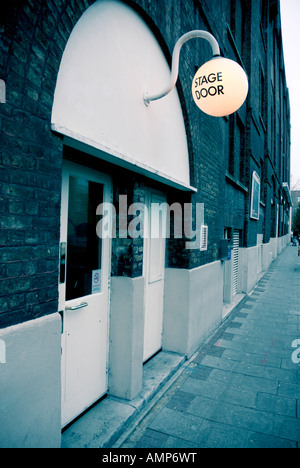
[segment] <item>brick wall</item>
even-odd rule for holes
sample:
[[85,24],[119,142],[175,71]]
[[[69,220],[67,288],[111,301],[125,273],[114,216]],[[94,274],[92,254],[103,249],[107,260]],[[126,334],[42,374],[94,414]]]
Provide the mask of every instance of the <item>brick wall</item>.
[[6,104],[0,104],[0,203],[1,207],[0,230],[0,327],[28,320],[58,311],[58,261],[60,222],[60,205],[62,150],[61,140],[50,131],[50,120],[54,90],[61,57],[67,40],[74,25],[87,6],[86,2],[77,2],[27,0],[8,2],[1,7],[0,75],[6,84]]
[[[207,252],[184,250],[184,240],[169,240],[167,251],[167,265],[171,267],[193,268],[219,259],[219,242],[224,234],[224,227],[242,230],[245,246],[255,245],[258,232],[263,230],[266,243],[272,233],[272,213],[273,179],[276,184],[276,198],[284,177],[288,177],[289,155],[289,133],[285,139],[286,167],[282,166],[281,153],[279,117],[282,103],[272,95],[272,85],[286,92],[284,78],[271,74],[281,61],[280,24],[272,1],[272,18],[269,17],[268,1],[262,2],[265,7],[263,21],[260,21],[260,0],[226,0],[184,0],[168,1],[138,0],[126,2],[142,15],[154,32],[169,62],[176,41],[183,34],[192,29],[204,29],[213,32],[219,43],[223,54],[243,64],[250,78],[250,93],[246,103],[238,113],[232,127],[228,118],[219,119],[207,116],[200,112],[193,102],[190,89],[195,70],[211,57],[210,45],[205,41],[197,39],[184,45],[181,55],[178,89],[185,119],[191,170],[191,184],[198,188],[198,193],[191,195],[168,189],[168,202],[205,203],[205,223],[209,228]],[[0,327],[24,321],[57,311],[58,295],[58,265],[61,175],[63,155],[62,140],[50,130],[50,120],[56,79],[62,54],[72,29],[93,0],[12,0],[1,7],[0,32],[0,79],[6,80],[6,103],[0,106]],[[117,240],[113,244],[112,274],[136,277],[142,275],[142,240]],[[264,198],[264,222],[258,223],[249,219],[251,175],[254,169],[262,176]],[[114,170],[114,196],[121,192],[128,194],[129,200],[142,201],[147,180],[129,173],[126,184],[122,184],[122,177]],[[264,98],[265,114],[261,120],[261,104],[257,94],[262,73],[264,74]],[[245,141],[237,134],[236,127],[238,121],[244,133]],[[282,128],[288,128],[289,111],[287,107]],[[109,167],[99,163],[99,170],[112,171]],[[277,57],[274,65],[273,56]]]

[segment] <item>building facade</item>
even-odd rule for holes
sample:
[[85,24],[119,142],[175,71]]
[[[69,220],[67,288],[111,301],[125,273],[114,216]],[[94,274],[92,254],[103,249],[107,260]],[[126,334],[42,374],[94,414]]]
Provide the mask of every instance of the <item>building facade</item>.
[[[1,426],[0,447],[60,447],[60,430],[106,393],[129,400],[135,398],[142,389],[144,363],[163,349],[190,357],[222,321],[226,312],[242,295],[250,292],[262,274],[285,246],[289,237],[290,192],[290,113],[282,47],[279,0],[178,0],[174,1],[66,0],[17,0],[7,5],[1,18],[0,69],[2,96],[0,100],[0,176],[0,340]],[[236,113],[220,119],[201,113],[192,99],[191,84],[196,70],[212,56],[209,44],[197,38],[185,44],[181,54],[177,86],[167,97],[146,106],[143,97],[145,92],[158,92],[168,83],[172,52],[177,39],[195,28],[211,32],[219,43],[222,55],[238,62],[248,74],[249,92],[246,101]]]
[[294,217],[299,206],[300,202],[300,190],[296,190],[291,190],[291,199],[292,203],[291,210],[291,232],[293,228],[293,223]]

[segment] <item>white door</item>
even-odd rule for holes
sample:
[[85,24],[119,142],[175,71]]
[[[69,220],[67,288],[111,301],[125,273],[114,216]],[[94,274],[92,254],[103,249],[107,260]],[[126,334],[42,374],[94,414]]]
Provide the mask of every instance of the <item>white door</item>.
[[145,280],[144,304],[145,308],[144,325],[144,362],[161,349],[162,343],[163,315],[164,282],[165,260],[165,244],[167,215],[166,202],[166,198],[162,193],[149,189],[147,196],[147,219],[145,219],[144,260],[143,272]]
[[61,265],[59,291],[59,305],[63,317],[62,342],[62,427],[64,427],[107,392],[107,363],[110,259],[110,238],[96,235],[96,227],[100,217],[96,215],[97,205],[110,200],[111,192],[111,184],[109,178],[97,172],[66,161],[63,168],[61,222]]

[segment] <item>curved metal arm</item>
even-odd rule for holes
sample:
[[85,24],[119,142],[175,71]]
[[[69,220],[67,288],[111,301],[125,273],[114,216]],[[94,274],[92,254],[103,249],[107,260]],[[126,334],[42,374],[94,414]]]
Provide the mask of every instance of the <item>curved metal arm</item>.
[[178,78],[179,64],[179,57],[181,48],[184,43],[191,39],[196,38],[200,38],[205,39],[210,42],[213,52],[213,56],[217,56],[220,55],[220,49],[218,43],[212,34],[206,31],[199,30],[195,30],[187,33],[182,36],[176,43],[173,51],[172,60],[171,78],[169,86],[165,90],[158,94],[149,94],[147,91],[144,95],[144,102],[147,107],[151,101],[160,99],[168,94],[175,86]]

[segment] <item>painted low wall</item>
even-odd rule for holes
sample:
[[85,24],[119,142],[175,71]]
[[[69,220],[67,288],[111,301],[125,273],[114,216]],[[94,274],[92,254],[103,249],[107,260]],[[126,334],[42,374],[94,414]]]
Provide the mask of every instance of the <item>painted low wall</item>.
[[[260,260],[258,254],[258,246],[247,248],[239,248],[239,255],[238,292],[239,292],[248,294],[256,284],[259,279],[261,271],[258,267],[258,263]],[[273,260],[275,260],[282,252],[286,246],[289,240],[289,235],[278,238],[271,238],[269,244],[263,244],[262,253],[262,271],[268,270]]]
[[61,440],[61,321],[59,313],[0,330],[0,340],[5,349],[5,353],[0,364],[0,448],[60,448]]
[[279,256],[280,254],[290,241],[290,235],[288,234],[284,236],[279,238],[271,238],[270,241],[271,250],[273,259],[277,258],[278,254]]
[[238,291],[246,294],[250,292],[256,284],[258,277],[258,253],[257,246],[247,248],[239,248],[239,259],[238,282]]
[[265,244],[263,244],[262,259],[263,271],[269,270],[268,269],[271,264],[273,259],[272,257],[271,244],[269,243]]
[[223,297],[223,271],[221,263],[218,261],[192,270],[180,269],[166,269],[165,278],[164,324],[163,331],[163,348],[166,350],[176,352],[187,356],[191,356],[210,333],[215,329],[222,319]]
[[142,389],[143,369],[143,349],[144,327],[144,278],[112,277],[111,282],[111,304],[110,327],[109,368],[108,382],[110,395],[130,400],[137,396]]

